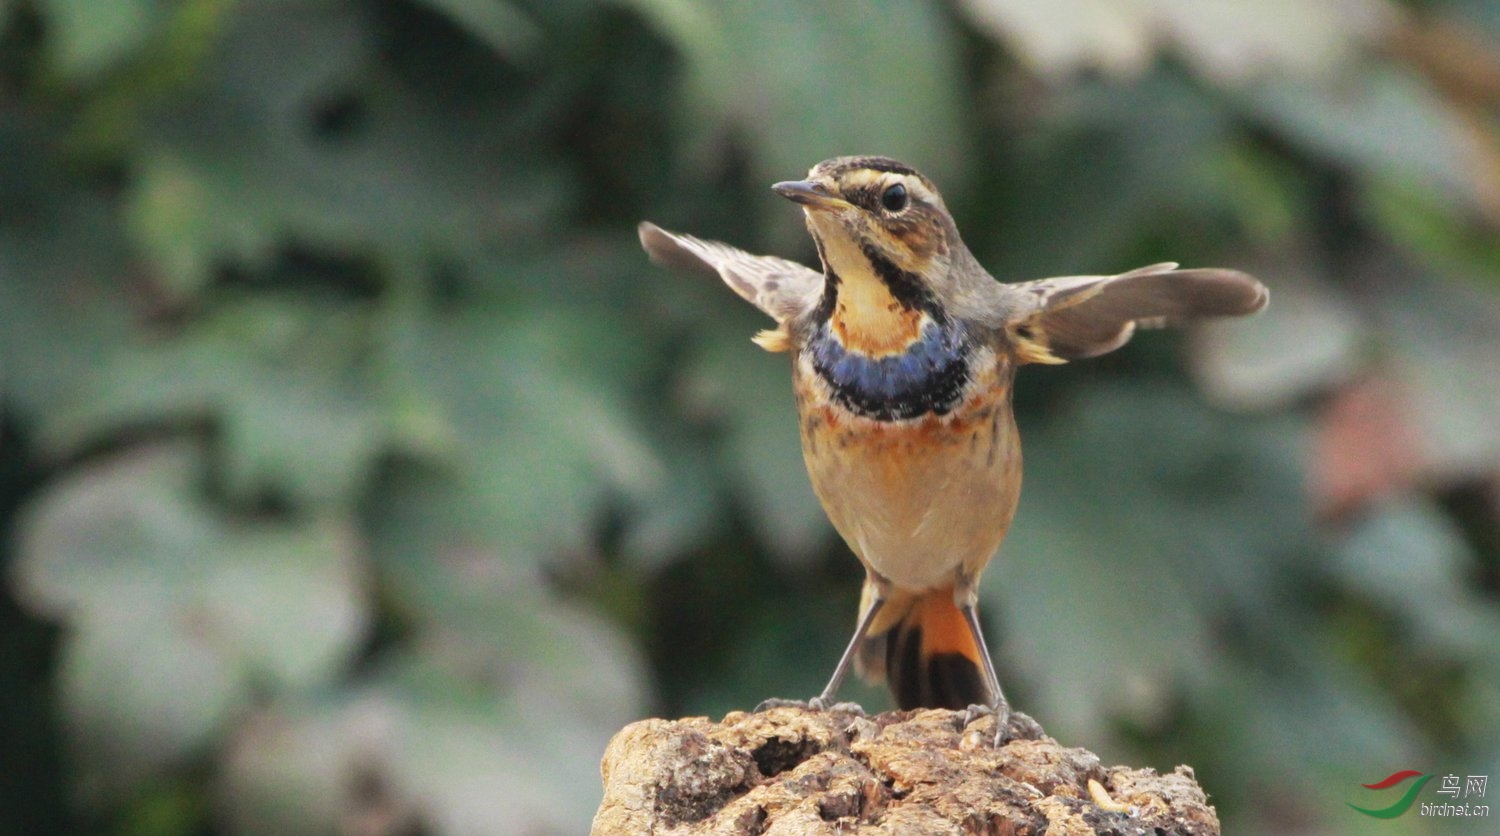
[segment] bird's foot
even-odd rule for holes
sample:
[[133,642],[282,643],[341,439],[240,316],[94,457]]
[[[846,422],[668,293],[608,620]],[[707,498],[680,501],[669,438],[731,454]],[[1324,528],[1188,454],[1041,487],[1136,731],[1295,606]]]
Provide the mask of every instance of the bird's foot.
[[998,748],[1011,741],[1021,739],[1039,740],[1044,734],[1039,724],[1028,715],[1018,712],[1012,711],[1007,703],[1002,702],[995,705],[970,704],[961,714],[960,729],[966,729],[973,723],[986,716],[993,716],[995,720],[995,734],[993,740],[994,747]]
[[849,701],[835,703],[818,695],[808,700],[798,700],[778,698],[770,698],[763,701],[754,708],[752,713],[760,713],[772,708],[793,707],[819,712],[851,713],[864,716],[865,712],[859,704]]
[[751,713],[761,713],[772,708],[794,707],[806,709],[813,709],[812,700],[799,700],[779,698],[768,698],[756,705]]
[[813,702],[817,704],[817,710],[827,711],[833,713],[842,713],[855,714],[861,716],[865,716],[866,712],[858,703],[851,701],[847,701],[832,703],[826,703],[816,698]]
[[964,709],[961,715],[961,720],[959,724],[961,730],[966,728],[982,717],[996,714],[993,706],[978,704],[971,704]]
[[996,731],[993,742],[994,748],[1000,748],[1006,741],[1006,734],[1010,712],[1008,705],[1002,702],[996,705],[971,704],[965,708],[960,717],[959,727],[961,732],[983,717],[992,715],[995,719],[995,727]]

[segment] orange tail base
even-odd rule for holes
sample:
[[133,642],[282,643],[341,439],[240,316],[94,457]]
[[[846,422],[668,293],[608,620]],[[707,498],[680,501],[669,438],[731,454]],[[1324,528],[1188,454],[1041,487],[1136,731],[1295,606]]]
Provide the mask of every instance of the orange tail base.
[[985,680],[979,648],[954,600],[951,586],[909,595],[898,594],[889,598],[865,637],[858,661],[859,673],[872,681],[886,680],[900,709],[929,708],[963,709],[971,705],[989,705],[994,701]]

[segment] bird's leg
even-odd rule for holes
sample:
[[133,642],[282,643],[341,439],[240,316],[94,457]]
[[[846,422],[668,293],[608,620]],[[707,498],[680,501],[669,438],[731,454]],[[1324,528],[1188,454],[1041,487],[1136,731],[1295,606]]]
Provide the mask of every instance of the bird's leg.
[[863,614],[830,679],[820,695],[809,702],[812,707],[822,710],[830,707],[850,668],[868,629],[887,600],[878,594],[871,601],[869,606]]
[[1010,716],[1010,709],[1001,689],[991,655],[987,647],[978,618],[974,593],[970,590],[963,594],[957,605],[969,629],[980,655],[984,676],[992,701],[989,706],[970,706],[967,712],[965,725],[984,713],[994,713],[996,723],[995,746],[1001,746]]
[[[861,616],[854,632],[829,681],[821,693],[805,703],[806,707],[820,711],[843,706],[833,702],[836,695],[850,668],[868,629],[887,600],[877,593],[871,600],[868,607]],[[805,704],[798,701],[777,699],[773,698],[764,701],[755,708],[757,712],[770,708],[791,705],[799,706]],[[857,705],[851,703],[847,705],[862,712]]]

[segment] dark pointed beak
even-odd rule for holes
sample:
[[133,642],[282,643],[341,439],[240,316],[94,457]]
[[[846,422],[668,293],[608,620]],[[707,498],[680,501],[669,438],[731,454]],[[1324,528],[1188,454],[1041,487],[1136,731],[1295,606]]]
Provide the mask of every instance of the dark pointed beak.
[[845,207],[849,205],[846,201],[833,195],[821,184],[811,181],[787,181],[775,183],[771,188],[781,196],[812,209],[835,209]]

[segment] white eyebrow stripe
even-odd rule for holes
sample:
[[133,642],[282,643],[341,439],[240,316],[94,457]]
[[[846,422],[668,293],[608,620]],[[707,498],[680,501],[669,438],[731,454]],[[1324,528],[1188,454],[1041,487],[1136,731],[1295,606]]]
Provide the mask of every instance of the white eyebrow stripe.
[[845,185],[852,188],[859,188],[878,185],[884,188],[898,183],[906,187],[912,197],[932,206],[943,206],[941,199],[933,190],[928,187],[920,177],[906,174],[866,169],[846,174]]
[[887,178],[887,173],[868,169],[862,169],[845,175],[847,184],[854,187],[862,187],[870,185],[874,183],[882,182]]
[[933,206],[941,206],[942,202],[939,196],[925,185],[919,178],[907,177],[903,179],[904,184],[913,197]]

